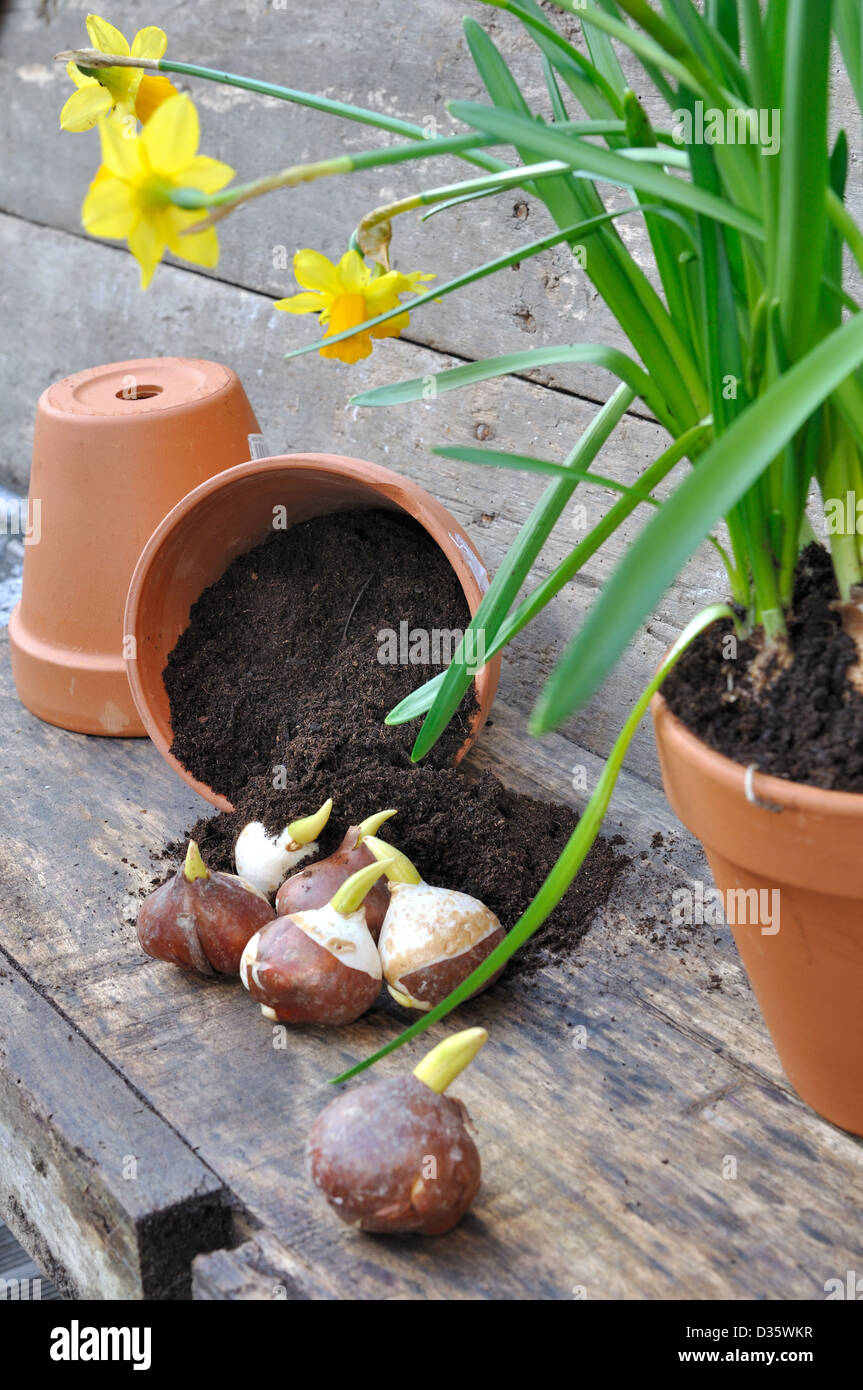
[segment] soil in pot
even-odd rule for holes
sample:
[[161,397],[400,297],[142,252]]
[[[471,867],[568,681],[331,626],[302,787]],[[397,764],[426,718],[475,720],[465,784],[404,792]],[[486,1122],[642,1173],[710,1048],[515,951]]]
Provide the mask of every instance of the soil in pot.
[[[398,815],[382,832],[408,854],[426,878],[478,896],[510,927],[517,920],[566,843],[576,819],[571,808],[515,794],[490,774],[458,770],[452,764],[467,735],[474,699],[469,692],[447,732],[421,765],[409,760],[418,724],[387,728],[383,721],[389,709],[441,666],[380,661],[385,629],[410,649],[408,634],[461,631],[470,619],[463,592],[442,551],[419,525],[400,513],[363,509],[317,518],[275,535],[234,562],[194,605],[188,626],[170,656],[165,675],[175,737],[172,752],[193,774],[230,799],[236,811],[204,818],[189,831],[211,868],[230,870],[237,833],[248,821],[261,819],[273,832],[334,796],[335,814],[321,841],[322,855],[335,849],[347,826],[384,807],[398,807]],[[514,969],[531,973],[549,960],[568,954],[608,896],[625,859],[611,844],[598,840],[575,883],[546,925],[514,962]]]
[[802,553],[797,570],[789,632],[791,663],[763,662],[757,640],[737,644],[736,659],[728,656],[731,622],[715,624],[695,642],[666,681],[662,691],[673,713],[710,747],[743,765],[757,764],[759,772],[826,789],[863,792],[863,696],[850,677],[858,656],[857,645],[843,627],[829,551],[814,542]]

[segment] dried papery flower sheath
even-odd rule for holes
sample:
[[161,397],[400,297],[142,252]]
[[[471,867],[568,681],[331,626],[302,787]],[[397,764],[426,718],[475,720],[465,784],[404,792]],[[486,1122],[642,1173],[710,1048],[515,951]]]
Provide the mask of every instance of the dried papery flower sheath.
[[197,844],[193,841],[189,845],[184,865],[173,878],[156,889],[141,905],[137,921],[137,933],[142,949],[150,956],[205,975],[238,973],[243,950],[251,937],[274,918],[274,910],[266,897],[239,876],[208,871],[200,855]]
[[429,1053],[411,1074],[375,1081],[347,1090],[328,1105],[312,1127],[307,1146],[307,1164],[311,1178],[343,1221],[367,1232],[439,1235],[449,1231],[462,1218],[478,1192],[481,1179],[481,1158],[467,1127],[471,1122],[463,1104],[443,1093],[488,1039],[483,1028],[471,1028],[448,1038]]
[[[365,839],[376,834],[382,824],[397,813],[393,808],[369,817],[359,824],[349,828],[339,848],[331,855],[289,877],[282,885],[276,896],[276,912],[281,916],[325,906],[330,901],[337,890],[356,870],[376,862],[375,857],[364,844]],[[364,901],[366,923],[375,941],[377,941],[389,903],[389,891],[386,879],[383,875],[370,889]]]
[[234,853],[237,872],[264,893],[271,897],[294,867],[317,852],[317,838],[328,822],[333,803],[330,797],[314,815],[292,822],[277,836],[270,835],[262,823],[253,822],[244,827],[237,840]]
[[378,860],[391,859],[387,872],[391,897],[378,942],[384,976],[391,996],[406,1008],[427,1011],[449,995],[504,939],[505,931],[496,915],[474,896],[425,883],[406,855],[370,835],[364,844]]
[[366,924],[363,902],[372,885],[385,873],[386,863],[375,862],[353,873],[325,906],[279,917],[247,943],[240,966],[241,980],[268,1019],[284,1023],[311,1023],[332,1026],[352,1023],[370,1008],[380,994],[382,975],[380,956]]

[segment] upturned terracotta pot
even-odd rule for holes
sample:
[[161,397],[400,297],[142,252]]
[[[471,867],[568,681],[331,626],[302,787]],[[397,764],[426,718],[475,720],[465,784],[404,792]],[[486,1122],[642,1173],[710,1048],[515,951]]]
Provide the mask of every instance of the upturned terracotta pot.
[[[133,639],[134,656],[127,662],[129,681],[142,722],[163,757],[192,789],[221,810],[233,809],[227,799],[193,777],[171,753],[172,735],[169,704],[163,678],[168,656],[188,624],[191,607],[204,590],[221,577],[233,559],[272,536],[277,514],[280,530],[313,517],[356,508],[383,508],[403,511],[415,519],[441,547],[458,578],[472,615],[488,587],[488,576],[475,547],[455,518],[426,491],[405,477],[372,463],[328,454],[295,454],[254,461],[238,466],[201,485],[176,505],[150,538],[134,571],[126,607],[125,630]],[[501,660],[499,656],[482,668],[475,682],[479,707],[460,760],[486,721],[497,687]]]
[[[62,727],[87,734],[145,736],[129,689],[123,650],[123,614],[130,578],[141,550],[157,525],[179,499],[209,477],[250,457],[249,435],[258,434],[257,422],[236,373],[221,364],[198,360],[157,357],[97,367],[61,380],[42,393],[37,410],[30,488],[32,540],[25,544],[22,598],[10,618],[9,631],[14,676],[20,700],[38,717]],[[38,515],[40,533],[37,541],[33,519]]]
[[677,816],[702,842],[743,962],[788,1079],[802,1098],[829,1121],[860,1136],[863,1131],[863,795],[824,790],[756,773],[748,781],[745,768],[709,748],[674,715],[661,695],[654,697],[652,711],[665,791]]

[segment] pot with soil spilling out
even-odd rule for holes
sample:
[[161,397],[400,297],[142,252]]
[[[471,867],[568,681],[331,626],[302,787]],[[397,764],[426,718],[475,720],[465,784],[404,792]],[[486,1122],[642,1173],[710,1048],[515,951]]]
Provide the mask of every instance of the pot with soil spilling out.
[[203,359],[153,358],[112,364],[80,372],[45,389],[38,403],[30,487],[30,514],[38,515],[39,535],[25,547],[22,598],[10,617],[9,632],[14,678],[20,699],[30,711],[51,724],[90,735],[143,736],[147,732],[135,708],[126,673],[123,616],[129,581],[144,544],[167,512],[188,492],[213,475],[250,457],[249,436],[259,429],[242,386],[232,369]]
[[[863,1136],[863,855],[863,794],[827,788],[754,771],[756,756],[737,750],[737,762],[705,743],[671,710],[680,695],[671,679],[665,693],[654,696],[652,711],[665,792],[678,818],[702,843],[738,949],[785,1072],[798,1094],[824,1117],[850,1132]],[[785,687],[788,724],[794,724],[794,701]],[[812,702],[811,671],[800,675],[800,691],[807,685]],[[774,718],[780,720],[783,701],[773,694]],[[834,640],[847,643],[835,614]],[[843,664],[854,658],[853,647],[847,646]]]
[[[456,579],[469,616],[477,610],[488,583],[485,568],[467,534],[445,508],[415,483],[375,464],[326,454],[298,454],[255,461],[232,469],[199,486],[173,509],[149,540],[139,560],[130,587],[125,620],[126,631],[134,638],[135,657],[128,662],[129,680],[142,721],[160,752],[187,784],[222,811],[233,810],[232,798],[193,771],[176,754],[171,705],[165,681],[166,669],[199,599],[228,571],[234,560],[314,519],[373,510],[409,518],[430,537]],[[497,688],[499,657],[478,670],[474,681],[475,700],[455,761],[462,756],[486,720]],[[340,633],[347,637],[354,609],[363,597],[360,585],[356,593],[339,595]],[[305,571],[304,588],[311,592],[316,587],[313,554]],[[397,646],[400,612],[390,614]],[[375,539],[372,534],[363,545],[374,555]],[[285,672],[290,671],[291,654],[285,653]],[[289,680],[281,672],[269,684]]]

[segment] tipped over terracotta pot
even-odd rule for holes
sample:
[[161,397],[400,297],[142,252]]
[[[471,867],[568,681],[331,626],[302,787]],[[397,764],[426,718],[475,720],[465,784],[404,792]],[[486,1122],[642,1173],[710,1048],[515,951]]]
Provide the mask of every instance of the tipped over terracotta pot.
[[863,854],[863,795],[821,789],[758,773],[748,776],[745,768],[708,747],[674,715],[661,695],[654,697],[652,711],[663,780],[668,800],[680,820],[702,843],[749,978],[787,1076],[799,1095],[824,1117],[846,1130],[863,1136]]
[[9,632],[13,674],[20,699],[37,717],[64,728],[91,735],[142,736],[146,733],[134,705],[125,670],[123,615],[130,578],[143,546],[159,522],[181,497],[209,477],[250,457],[249,435],[257,435],[258,425],[237,374],[221,364],[197,359],[151,358],[106,365],[77,373],[45,389],[38,403],[30,484],[30,509],[39,519],[39,537],[25,547],[22,598],[10,617]]
[[[163,677],[169,654],[189,622],[191,608],[202,592],[219,579],[234,559],[272,536],[277,513],[281,529],[318,516],[365,507],[404,511],[427,531],[445,554],[458,579],[473,616],[488,586],[488,575],[472,542],[454,517],[426,491],[407,478],[372,463],[328,454],[296,454],[258,460],[235,467],[201,485],[178,503],[152,535],[139,559],[129,590],[124,625],[132,654],[127,663],[129,681],[141,720],[163,757],[193,790],[221,810],[233,810],[230,802],[190,774],[170,752],[173,739],[169,703]],[[500,666],[499,656],[481,669],[474,680],[478,705],[468,740],[459,752],[461,759],[485,722],[496,691]]]

